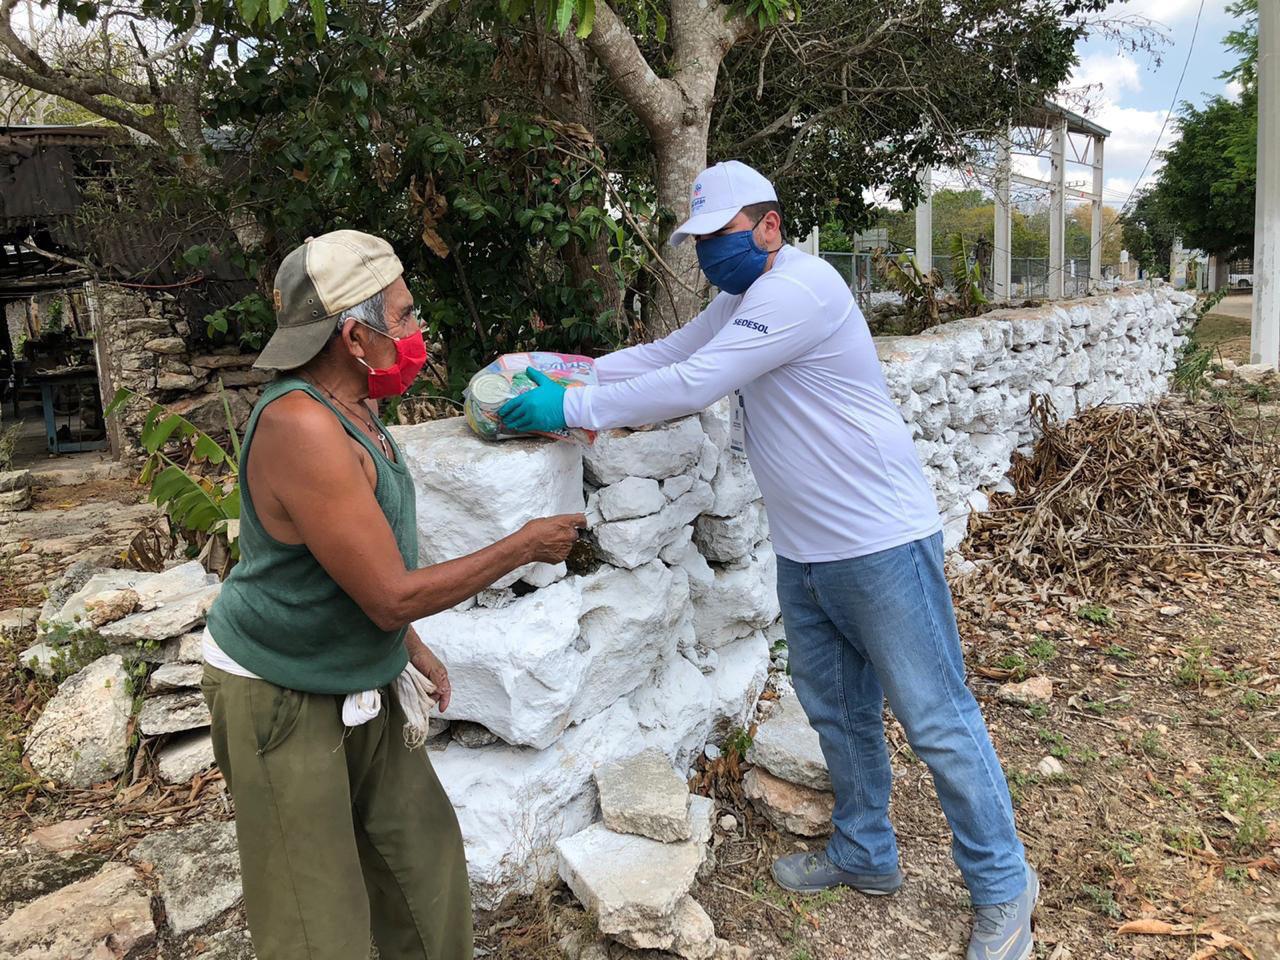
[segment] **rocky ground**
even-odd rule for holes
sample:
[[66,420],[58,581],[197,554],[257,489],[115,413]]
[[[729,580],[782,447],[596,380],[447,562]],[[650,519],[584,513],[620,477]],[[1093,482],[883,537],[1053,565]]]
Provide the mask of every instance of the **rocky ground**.
[[[1010,780],[1023,839],[1043,881],[1037,957],[1055,960],[1106,958],[1280,958],[1280,561],[1273,552],[1120,577],[1111,595],[1084,597],[956,587],[969,672]],[[777,671],[759,709],[759,723],[701,759],[692,789],[710,800],[641,802],[642,813],[617,814],[561,851],[563,883],[477,917],[480,951],[491,958],[617,960],[624,952],[586,933],[608,911],[609,871],[589,873],[626,833],[644,832],[665,856],[682,856],[686,836],[709,832],[712,855],[704,865],[684,864],[674,901],[703,934],[705,914],[724,943],[748,948],[759,960],[820,960],[869,957],[938,958],[963,956],[969,910],[928,774],[891,722],[894,810],[908,882],[897,896],[873,901],[848,892],[793,898],[772,885],[767,868],[774,856],[804,847],[818,849],[826,798],[820,765],[794,721],[780,648]],[[21,749],[57,686],[16,662],[31,640],[30,615],[0,628],[0,955],[46,960],[87,956],[106,942],[113,956],[239,960],[253,956],[244,931],[228,798],[214,769],[175,782],[162,775],[158,750],[169,734],[141,735],[119,777],[76,789],[52,786]],[[127,482],[95,480],[81,485],[33,488],[34,510],[0,516],[0,609],[42,606],[46,585],[72,561],[115,559],[154,513]],[[1211,388],[1253,407],[1259,425],[1275,425],[1269,398],[1228,376],[1210,374]],[[610,811],[619,791],[603,784]],[[577,900],[595,900],[588,916]]]

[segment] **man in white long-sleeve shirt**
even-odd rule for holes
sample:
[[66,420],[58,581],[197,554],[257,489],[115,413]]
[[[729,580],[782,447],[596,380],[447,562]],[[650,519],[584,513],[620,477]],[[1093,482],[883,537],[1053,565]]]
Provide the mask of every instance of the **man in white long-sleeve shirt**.
[[778,587],[796,692],[821,742],[836,796],[833,837],[823,853],[791,855],[774,863],[774,877],[786,889],[810,892],[843,883],[873,896],[893,893],[903,881],[894,834],[888,818],[891,775],[881,716],[886,695],[914,750],[929,766],[953,834],[953,852],[976,910],[969,960],[1022,960],[1032,954],[1030,918],[1039,890],[1016,833],[1007,786],[976,702],[965,685],[961,647],[945,576],[939,513],[902,416],[889,396],[868,327],[846,284],[829,263],[783,244],[779,206],[772,184],[748,166],[732,161],[705,170],[693,187],[690,219],[673,234],[673,244],[693,236],[704,274],[721,292],[692,322],[660,341],[617,351],[596,361],[600,385],[566,391],[552,380],[509,402],[499,413],[512,429],[604,428],[641,425],[690,414],[733,392],[742,427],[740,439],[763,494],[778,562]]

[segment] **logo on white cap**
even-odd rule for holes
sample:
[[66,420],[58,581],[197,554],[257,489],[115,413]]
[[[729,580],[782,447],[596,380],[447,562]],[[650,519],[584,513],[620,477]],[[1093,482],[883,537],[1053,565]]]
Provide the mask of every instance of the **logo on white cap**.
[[756,170],[738,161],[725,161],[709,168],[698,177],[691,190],[689,219],[674,232],[670,242],[676,246],[689,237],[715,233],[732,220],[742,208],[757,203],[777,201],[777,194],[772,184]]

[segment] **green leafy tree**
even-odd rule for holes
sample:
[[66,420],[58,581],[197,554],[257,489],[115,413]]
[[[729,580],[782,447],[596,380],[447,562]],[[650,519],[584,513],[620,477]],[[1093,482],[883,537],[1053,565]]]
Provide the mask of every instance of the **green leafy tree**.
[[1258,0],[1237,0],[1227,6],[1227,11],[1241,20],[1241,25],[1227,34],[1223,42],[1227,48],[1239,54],[1240,60],[1229,70],[1222,74],[1220,78],[1238,81],[1246,89],[1256,87],[1257,78],[1258,42]]
[[[887,183],[893,195],[911,202],[919,169],[966,157],[972,134],[998,128],[1068,75],[1083,13],[1101,7],[1104,0],[928,0],[889,11],[870,0],[813,0],[801,10],[793,0],[425,0],[407,6],[386,0],[202,0],[145,0],[140,4],[59,0],[62,15],[108,33],[139,13],[152,28],[122,80],[77,64],[64,69],[42,62],[0,23],[0,75],[73,103],[149,137],[136,180],[149,197],[179,200],[225,230],[212,255],[241,265],[268,294],[271,272],[282,253],[308,235],[347,225],[384,234],[403,256],[454,389],[488,355],[535,344],[596,350],[638,332],[657,333],[690,316],[706,292],[690,244],[675,250],[663,244],[686,205],[689,183],[709,159],[745,158],[778,180],[791,229],[832,218],[851,230],[869,218],[862,189]],[[211,332],[252,342],[262,337],[260,300],[211,316]]]
[[1258,101],[1257,78],[1258,36],[1258,0],[1237,0],[1227,7],[1241,22],[1224,40],[1224,46],[1241,56],[1236,65],[1221,76],[1241,83],[1242,91],[1238,101],[1215,95],[1202,107],[1184,104],[1178,122],[1179,139],[1164,153],[1165,163],[1152,194],[1152,204],[1172,223],[1187,245],[1228,259],[1247,255],[1252,251],[1257,170]]
[[1160,196],[1149,189],[1140,194],[1129,211],[1121,217],[1121,238],[1124,246],[1148,274],[1168,278],[1173,243],[1177,236],[1178,229],[1160,203]]
[[1202,109],[1186,104],[1178,121],[1179,138],[1164,154],[1165,162],[1154,190],[1160,206],[1175,225],[1187,245],[1229,259],[1248,254],[1253,244],[1257,157],[1257,90],[1246,89],[1238,102],[1215,96]]

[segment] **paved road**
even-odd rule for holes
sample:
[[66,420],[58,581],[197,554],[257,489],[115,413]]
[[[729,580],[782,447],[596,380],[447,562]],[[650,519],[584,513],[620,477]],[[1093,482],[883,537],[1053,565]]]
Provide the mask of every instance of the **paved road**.
[[1213,308],[1212,313],[1244,319],[1251,319],[1252,312],[1253,294],[1249,293],[1244,295],[1228,295]]

